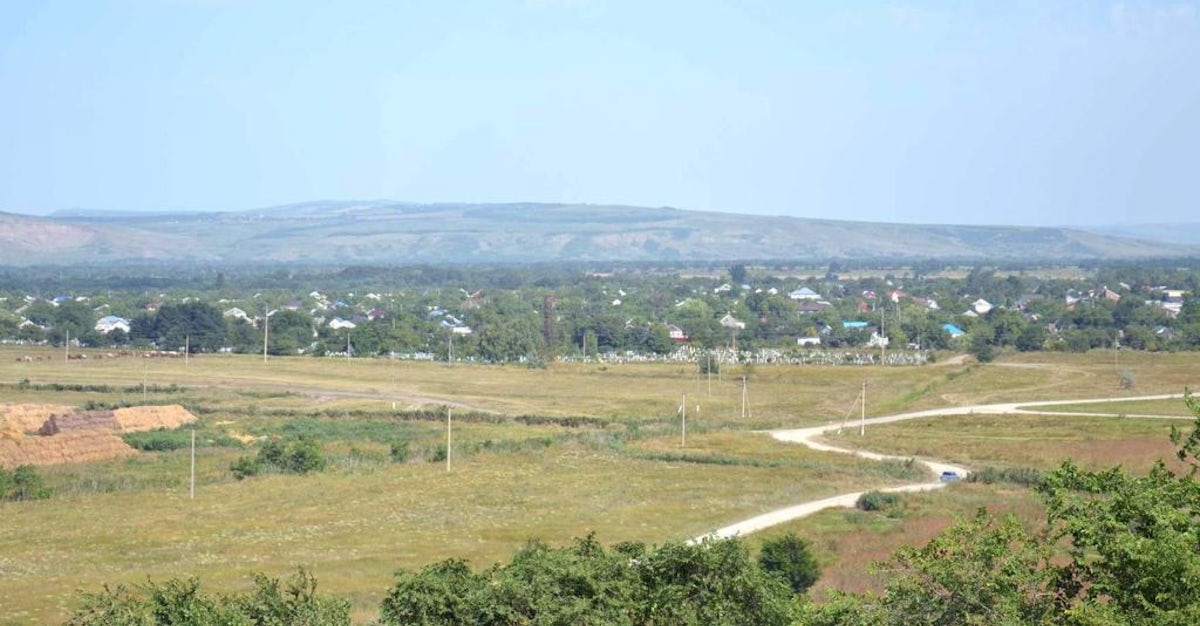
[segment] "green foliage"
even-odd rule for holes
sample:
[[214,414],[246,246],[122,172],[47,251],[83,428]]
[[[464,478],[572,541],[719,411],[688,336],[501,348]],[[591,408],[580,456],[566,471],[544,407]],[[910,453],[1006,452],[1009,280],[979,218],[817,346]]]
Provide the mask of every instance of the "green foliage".
[[276,440],[270,440],[263,443],[256,457],[241,457],[232,464],[230,469],[235,478],[240,479],[266,472],[305,474],[324,470],[328,463],[322,452],[319,442],[313,438],[302,436],[289,444]]
[[800,594],[805,592],[818,580],[820,573],[819,565],[811,552],[809,542],[791,532],[780,537],[767,540],[763,542],[758,560],[759,566],[769,573],[782,577],[795,593]]
[[401,571],[381,606],[381,622],[388,625],[413,624],[438,625],[465,624],[490,625],[513,624],[688,624],[692,625],[791,624],[791,591],[781,579],[766,573],[752,562],[745,548],[737,539],[707,541],[697,545],[669,544],[650,550],[632,543],[605,550],[591,535],[559,550],[534,541],[516,553],[510,563],[497,565],[482,573],[473,573],[463,561],[447,561],[425,567],[417,573]]
[[967,352],[973,356],[981,363],[988,363],[995,359],[995,353],[991,338],[984,327],[976,330],[973,330]]
[[389,453],[391,460],[395,463],[404,463],[408,461],[411,455],[411,446],[409,440],[399,440],[391,443]]
[[44,480],[33,465],[20,465],[10,472],[0,466],[0,501],[19,501],[45,499],[51,497],[52,491],[44,484]]
[[149,582],[132,590],[122,586],[113,589],[106,586],[101,593],[83,593],[80,607],[75,610],[67,622],[68,626],[341,626],[350,624],[350,604],[347,600],[320,596],[316,592],[316,580],[301,568],[296,575],[281,585],[281,581],[258,573],[254,576],[255,590],[247,594],[216,596],[204,593],[197,579],[172,579],[161,583]]
[[903,502],[901,498],[898,494],[878,491],[870,491],[861,495],[855,503],[856,508],[869,512],[874,511],[881,512],[891,517],[897,517],[903,512]]
[[966,477],[967,482],[988,484],[1005,483],[1029,486],[1037,486],[1043,483],[1043,471],[1034,468],[1022,467],[996,467],[988,466],[972,470]]
[[[163,452],[190,448],[192,431],[188,429],[178,429],[172,430],[159,429],[150,431],[127,433],[121,435],[122,440],[135,449],[148,452]],[[196,446],[210,446],[240,448],[243,444],[239,441],[223,433],[197,433]]]
[[263,469],[263,465],[256,457],[242,456],[231,464],[230,470],[234,477],[239,480],[252,476],[258,475]]

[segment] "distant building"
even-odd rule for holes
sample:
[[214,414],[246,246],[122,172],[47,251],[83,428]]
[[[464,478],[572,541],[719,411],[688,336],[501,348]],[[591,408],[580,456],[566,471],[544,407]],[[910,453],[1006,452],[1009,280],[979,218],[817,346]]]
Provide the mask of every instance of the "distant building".
[[798,313],[803,314],[813,314],[820,313],[828,309],[832,306],[831,303],[822,301],[810,301],[812,300],[801,303],[797,308]]
[[682,343],[690,341],[690,337],[678,326],[671,324],[667,326],[669,338],[673,341]]
[[985,299],[981,298],[972,303],[971,308],[972,311],[979,315],[985,315],[995,307]]
[[128,320],[117,316],[110,315],[103,317],[97,321],[94,327],[95,330],[106,335],[116,330],[120,330],[126,333],[130,333],[130,324]]
[[818,335],[817,337],[797,337],[797,345],[802,346],[821,346],[821,339]]
[[720,323],[723,327],[731,329],[744,329],[746,325],[741,321],[735,318],[730,314],[726,314],[720,321]]
[[357,327],[357,325],[350,321],[340,317],[336,317],[329,322],[328,326],[332,329],[336,330],[345,329],[353,329]]
[[240,319],[246,321],[251,321],[247,313],[239,307],[233,307],[223,312],[223,317]]
[[807,287],[802,287],[789,293],[788,298],[795,300],[821,300],[821,295]]
[[942,324],[943,331],[947,333],[952,338],[957,338],[965,335],[965,331],[955,325],[950,323]]

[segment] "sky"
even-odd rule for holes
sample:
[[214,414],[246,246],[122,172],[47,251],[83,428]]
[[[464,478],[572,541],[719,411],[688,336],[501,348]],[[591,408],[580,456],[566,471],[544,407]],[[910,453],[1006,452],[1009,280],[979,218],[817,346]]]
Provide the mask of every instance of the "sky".
[[359,0],[340,2],[297,0],[8,0],[0,3],[0,211],[40,214],[69,209],[161,211],[241,210],[314,200],[389,199],[416,202],[580,202],[888,222],[1059,225],[1200,220],[1200,1],[1099,0],[939,2],[547,0]]

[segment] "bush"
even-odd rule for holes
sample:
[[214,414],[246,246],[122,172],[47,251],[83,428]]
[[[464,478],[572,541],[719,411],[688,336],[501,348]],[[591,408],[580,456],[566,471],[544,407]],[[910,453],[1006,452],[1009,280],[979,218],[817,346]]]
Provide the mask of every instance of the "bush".
[[563,548],[552,548],[534,541],[516,553],[510,563],[497,565],[476,574],[463,561],[451,560],[427,566],[418,572],[398,571],[395,583],[381,604],[381,625],[417,624],[433,625],[582,624],[688,624],[721,625],[750,624],[770,626],[792,624],[792,592],[781,579],[757,568],[739,539],[712,540],[693,545],[674,543],[651,549],[635,544],[623,544],[608,550],[589,536]]
[[328,463],[321,450],[320,445],[314,438],[303,436],[290,445],[276,440],[264,442],[255,458],[241,457],[230,466],[235,478],[241,479],[268,471],[283,473],[304,474],[325,470]]
[[0,500],[19,501],[45,499],[51,496],[51,490],[44,485],[43,478],[32,465],[22,465],[9,472],[0,466]]
[[310,438],[302,438],[291,447],[286,459],[286,463],[283,469],[291,473],[304,474],[324,470],[327,465],[327,460],[323,457],[319,443],[315,440]]
[[973,470],[966,478],[967,482],[988,484],[999,483],[1008,483],[1035,487],[1041,485],[1043,481],[1043,473],[1039,470],[1032,468],[999,468],[990,466]]
[[318,626],[346,626],[350,624],[350,602],[344,599],[316,595],[316,580],[302,569],[296,575],[281,586],[281,581],[258,573],[254,576],[255,590],[249,594],[213,595],[203,593],[197,579],[172,579],[162,583],[150,582],[133,590],[121,586],[111,589],[106,586],[102,592],[83,594],[80,608],[74,611],[67,623],[71,626],[107,626],[255,624],[261,625]]
[[885,514],[891,517],[897,517],[902,513],[903,507],[903,502],[898,494],[875,491],[869,491],[860,496],[856,503],[856,508],[865,511],[877,511]]
[[233,463],[230,469],[236,479],[240,480],[261,473],[262,469],[262,464],[255,458],[247,456],[243,456]]
[[820,574],[819,567],[810,550],[810,544],[793,533],[789,533],[780,537],[763,541],[758,560],[760,567],[769,573],[780,577],[798,594],[804,593],[816,582]]
[[404,463],[409,460],[411,453],[411,448],[409,440],[398,440],[391,444],[389,453],[391,460],[395,463]]

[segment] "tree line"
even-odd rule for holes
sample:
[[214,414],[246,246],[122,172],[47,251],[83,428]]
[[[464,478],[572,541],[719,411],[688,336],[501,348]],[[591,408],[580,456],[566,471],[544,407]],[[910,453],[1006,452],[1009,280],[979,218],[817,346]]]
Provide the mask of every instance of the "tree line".
[[[977,352],[1051,350],[1078,351],[1117,346],[1139,350],[1188,350],[1200,348],[1200,271],[1153,266],[1105,268],[1088,277],[1055,278],[1002,274],[994,268],[977,268],[959,277],[919,271],[915,266],[898,273],[848,278],[829,270],[826,275],[801,278],[780,275],[767,268],[736,265],[701,276],[647,272],[599,274],[547,268],[540,278],[532,268],[407,268],[350,268],[290,290],[251,291],[234,281],[198,288],[159,292],[86,292],[55,303],[42,297],[18,307],[28,296],[10,289],[0,294],[0,339],[60,345],[68,339],[93,347],[141,347],[173,350],[259,352],[265,347],[271,354],[414,354],[494,361],[537,361],[560,355],[611,353],[667,354],[685,340],[670,337],[669,327],[678,327],[690,345],[703,349],[721,347],[795,349],[799,338],[819,337],[823,348],[863,347],[874,335],[886,336],[893,348],[968,349]],[[103,313],[128,318],[131,330],[100,333],[93,327]],[[788,292],[802,284],[820,293],[820,305],[788,298]],[[1173,310],[1163,307],[1164,287],[1186,291],[1188,297]],[[976,299],[987,300],[994,308],[976,315],[964,314]],[[735,330],[720,322],[727,314],[746,325]],[[959,340],[945,329],[947,323],[961,328],[968,336]],[[335,316],[352,322],[355,328],[331,328]],[[222,315],[238,306],[251,320]]]

